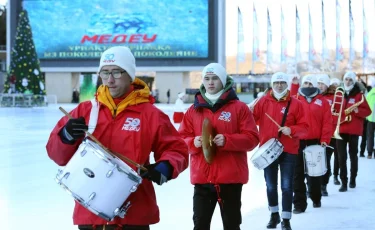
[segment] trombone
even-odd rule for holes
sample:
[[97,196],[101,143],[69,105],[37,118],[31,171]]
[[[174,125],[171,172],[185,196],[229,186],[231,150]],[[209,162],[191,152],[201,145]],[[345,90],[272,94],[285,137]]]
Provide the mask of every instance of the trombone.
[[[342,140],[342,138],[339,134],[339,130],[341,122],[341,116],[343,108],[344,100],[344,92],[345,92],[343,87],[337,87],[335,91],[333,101],[331,107],[331,111],[333,116],[338,116],[338,119],[336,127],[332,138],[338,139]],[[338,104],[340,105],[340,108],[338,112],[335,111],[335,105]],[[339,97],[342,100],[339,102],[337,101]]]

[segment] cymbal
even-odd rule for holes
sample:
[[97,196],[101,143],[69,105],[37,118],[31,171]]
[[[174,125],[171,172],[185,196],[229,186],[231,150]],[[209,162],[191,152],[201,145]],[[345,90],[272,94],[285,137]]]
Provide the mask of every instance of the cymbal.
[[213,161],[216,154],[216,146],[213,140],[216,134],[215,135],[215,131],[209,119],[207,118],[205,118],[203,122],[202,129],[202,147],[205,159],[207,163],[211,164]]

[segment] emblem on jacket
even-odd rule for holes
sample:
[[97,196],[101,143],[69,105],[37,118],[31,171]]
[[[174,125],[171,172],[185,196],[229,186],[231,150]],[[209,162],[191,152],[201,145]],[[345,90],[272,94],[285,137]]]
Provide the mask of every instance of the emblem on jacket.
[[330,99],[326,100],[329,102],[329,105],[332,105],[333,101]]
[[322,101],[319,99],[318,99],[313,103],[320,106],[322,106]]
[[281,112],[283,115],[285,113],[286,107],[282,107]]
[[129,118],[126,118],[124,125],[123,124],[122,130],[133,131],[134,131],[138,132],[140,129],[140,119],[136,118],[132,118],[128,117]]
[[354,104],[355,103],[355,99],[354,98],[350,98],[348,102],[348,104]]
[[231,117],[231,113],[229,112],[227,112],[223,111],[218,119],[218,120],[222,120],[228,122],[229,122]]

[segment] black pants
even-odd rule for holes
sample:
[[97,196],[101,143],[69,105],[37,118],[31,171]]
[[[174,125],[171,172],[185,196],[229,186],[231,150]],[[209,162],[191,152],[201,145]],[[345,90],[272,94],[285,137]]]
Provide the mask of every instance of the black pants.
[[333,153],[334,155],[334,161],[333,174],[334,176],[338,176],[339,174],[339,157],[337,145],[337,140],[333,138],[332,137],[330,144],[331,142],[330,146],[334,147]]
[[299,155],[298,153],[296,164],[294,180],[294,194],[293,201],[294,207],[299,209],[306,210],[307,206],[306,186],[305,181],[305,177],[307,180],[310,197],[313,202],[316,203],[321,201],[321,184],[322,176],[316,177],[311,177],[305,174],[305,169],[303,155],[303,151],[305,148],[307,146],[319,144],[319,140],[314,139],[312,140],[300,140]]
[[[375,126],[375,122],[372,122],[368,121],[367,130],[367,148],[368,156],[372,156],[372,155],[374,151],[374,138]],[[375,157],[375,154],[374,155]]]
[[[326,154],[327,170],[326,174],[322,176],[322,185],[327,185],[329,182],[330,176],[332,175],[331,166],[331,158],[334,151],[336,150],[337,153],[335,142],[336,144],[335,139],[331,138],[329,145],[336,149],[328,148],[327,146],[326,150]],[[338,165],[337,166],[338,168]]]
[[216,205],[218,202],[218,195],[222,200],[221,204],[219,203],[224,230],[240,230],[240,224],[242,223],[241,210],[241,202],[242,184],[221,184],[220,189],[219,196],[217,191],[213,185],[209,184],[201,185],[203,184],[198,184],[194,186],[193,208],[193,212],[194,230],[209,230],[210,228],[211,221]]
[[[121,227],[120,227],[117,225],[106,225],[105,228],[105,230],[119,230],[117,229],[124,230],[150,230],[150,229],[149,225],[139,226],[129,225],[125,225]],[[102,225],[97,225],[94,227],[91,225],[78,225],[78,229],[83,230],[103,230],[104,228],[104,226]]]
[[367,119],[364,119],[363,127],[362,140],[361,138],[360,152],[361,156],[362,154],[363,156],[366,149],[367,135],[367,129],[368,123]]
[[349,145],[349,155],[351,164],[350,171],[351,175],[349,176],[354,179],[356,178],[358,170],[358,142],[359,136],[355,135],[345,134],[339,134],[342,138],[342,140],[337,140],[337,143],[336,143],[339,155],[340,177],[341,180],[344,185],[347,185],[348,181],[347,164],[347,145]]

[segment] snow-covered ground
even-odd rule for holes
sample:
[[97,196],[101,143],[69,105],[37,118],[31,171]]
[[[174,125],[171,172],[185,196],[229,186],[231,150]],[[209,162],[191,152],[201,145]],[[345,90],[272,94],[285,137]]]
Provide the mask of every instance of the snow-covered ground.
[[[77,229],[72,223],[73,199],[55,183],[54,178],[59,167],[48,158],[45,147],[49,134],[56,123],[63,115],[57,107],[61,106],[69,111],[76,106],[72,104],[63,104],[40,108],[0,108],[0,157],[0,217],[1,229],[8,230],[30,229],[41,230],[70,230]],[[320,230],[324,229],[357,230],[370,230],[375,229],[375,159],[360,158],[357,182],[357,188],[348,190],[345,194],[337,192],[339,187],[330,183],[328,187],[329,197],[323,197],[321,209],[314,209],[310,200],[307,212],[299,215],[293,215],[291,224],[294,230]],[[189,170],[185,170],[178,179],[161,186],[155,185],[161,214],[161,222],[150,227],[153,230],[171,229],[188,230],[193,229],[192,214],[192,207],[193,187],[190,183]],[[250,179],[243,189],[242,202],[243,223],[241,229],[264,230],[269,218],[267,206],[266,189],[262,171],[256,170],[249,161]],[[212,230],[222,229],[222,225],[218,205],[212,221]],[[157,104],[158,107],[171,117],[173,113],[173,105]]]

